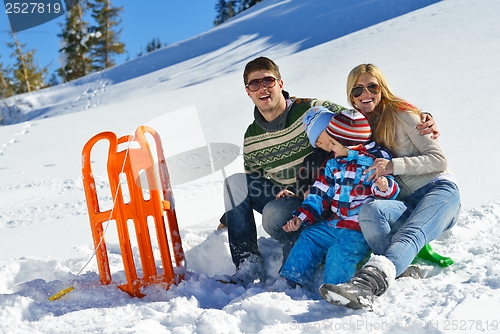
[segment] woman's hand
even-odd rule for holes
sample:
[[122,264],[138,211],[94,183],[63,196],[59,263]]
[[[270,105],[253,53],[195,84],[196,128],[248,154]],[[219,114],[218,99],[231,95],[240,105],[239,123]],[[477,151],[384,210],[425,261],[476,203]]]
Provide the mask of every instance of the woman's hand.
[[375,171],[367,178],[368,181],[373,180],[377,180],[382,176],[383,176],[394,173],[394,169],[393,165],[391,161],[383,158],[376,158],[373,164],[369,168],[364,171],[364,175],[371,171]]
[[300,227],[302,223],[302,221],[301,219],[297,217],[294,217],[288,221],[283,227],[283,230],[286,232],[290,232],[297,231]]
[[283,189],[276,195],[276,199],[289,197],[293,197],[296,195],[293,192],[287,189]]
[[437,130],[435,122],[433,118],[430,114],[426,113],[422,113],[421,116],[421,123],[417,125],[417,130],[419,130],[421,135],[431,134],[431,138],[435,140],[440,136],[440,132]]

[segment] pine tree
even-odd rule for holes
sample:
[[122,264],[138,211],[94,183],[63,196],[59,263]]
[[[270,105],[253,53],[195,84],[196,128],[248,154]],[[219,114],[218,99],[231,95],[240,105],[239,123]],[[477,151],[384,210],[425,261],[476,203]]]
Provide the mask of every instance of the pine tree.
[[66,20],[61,34],[57,35],[64,40],[64,45],[59,51],[64,54],[65,64],[57,70],[58,75],[66,82],[82,77],[88,74],[92,71],[92,60],[86,56],[96,39],[94,34],[90,33],[89,28],[89,23],[84,20],[84,16],[89,7],[87,1],[81,0],[67,13]]
[[47,87],[50,87],[58,85],[60,83],[56,74],[54,73],[52,73],[47,84]]
[[219,1],[216,5],[215,10],[216,8],[217,15],[214,21],[214,25],[216,26],[224,22],[229,19],[235,15],[236,15],[235,8],[237,4],[238,0],[228,0],[230,1],[223,0],[219,0]]
[[240,12],[249,8],[262,1],[263,0],[240,0],[240,4],[239,11]]
[[38,68],[34,62],[35,48],[27,52],[22,51],[26,44],[21,44],[13,32],[11,35],[15,41],[6,44],[15,51],[10,55],[17,61],[13,66],[13,88],[15,94],[20,94],[37,90],[45,87],[44,79],[48,72],[47,67]]
[[11,78],[12,72],[12,68],[8,67],[4,69],[3,63],[0,63],[0,98],[3,99],[7,98],[13,95],[14,95],[14,90],[13,83]]
[[152,41],[147,44],[146,48],[146,52],[148,53],[161,48],[162,46],[161,42],[159,37],[157,38],[153,38]]
[[121,7],[111,7],[111,0],[95,0],[95,2],[91,4],[92,12],[91,16],[94,18],[97,24],[91,31],[91,32],[95,33],[96,41],[91,51],[93,64],[93,69],[98,71],[116,65],[112,59],[114,55],[125,53],[125,44],[118,41],[121,29],[116,30],[116,28],[121,22],[119,15],[124,9]]
[[6,115],[10,116],[15,113],[17,109],[15,105],[15,100],[13,106],[11,101],[9,104],[5,99],[12,96],[15,94],[15,88],[13,85],[13,81],[11,77],[12,73],[12,68],[10,67],[4,68],[2,63],[0,63],[0,96],[1,100],[0,109],[0,125],[5,125],[5,117]]
[[220,24],[241,12],[249,8],[262,1],[263,0],[221,0],[216,4],[216,8],[217,15],[214,21],[214,25],[216,26]]

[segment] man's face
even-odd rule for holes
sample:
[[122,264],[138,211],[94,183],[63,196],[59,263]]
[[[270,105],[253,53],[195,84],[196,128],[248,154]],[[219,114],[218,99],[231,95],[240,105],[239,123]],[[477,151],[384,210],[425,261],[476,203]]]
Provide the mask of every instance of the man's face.
[[[252,100],[255,105],[263,115],[265,118],[265,114],[279,114],[284,111],[284,107],[286,107],[286,102],[284,105],[282,102],[284,98],[282,94],[283,81],[281,79],[277,79],[273,73],[264,70],[253,72],[248,75],[248,80],[247,84],[254,80],[260,81],[260,86],[256,91],[252,91],[247,87],[245,88],[248,95]],[[263,81],[264,78],[273,78],[277,80],[273,81],[268,79]],[[268,86],[265,85],[267,82]]]

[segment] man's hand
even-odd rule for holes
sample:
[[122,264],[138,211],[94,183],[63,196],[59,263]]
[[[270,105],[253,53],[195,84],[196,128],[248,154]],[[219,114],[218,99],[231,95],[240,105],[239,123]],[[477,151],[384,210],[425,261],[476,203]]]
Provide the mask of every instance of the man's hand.
[[421,116],[421,123],[417,125],[417,130],[419,130],[421,135],[431,134],[431,138],[435,140],[440,136],[440,134],[436,127],[435,121],[431,115],[427,113],[422,113]]
[[301,219],[297,217],[294,217],[288,221],[283,227],[283,230],[286,232],[290,232],[297,231],[300,227],[302,223],[302,221]]

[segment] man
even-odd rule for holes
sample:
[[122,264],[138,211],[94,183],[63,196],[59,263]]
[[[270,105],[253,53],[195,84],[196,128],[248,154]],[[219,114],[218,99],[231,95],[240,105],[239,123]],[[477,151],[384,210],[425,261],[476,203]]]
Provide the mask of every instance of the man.
[[[292,214],[301,204],[303,198],[283,195],[285,189],[290,191],[284,194],[296,194],[295,186],[297,174],[305,157],[312,152],[302,121],[304,115],[312,106],[324,106],[336,114],[347,108],[331,102],[308,98],[291,97],[283,88],[284,84],[278,67],[270,58],[260,57],[251,61],[246,65],[243,75],[246,93],[254,103],[254,121],[245,131],[243,148],[245,173],[234,174],[225,180],[224,190],[225,214],[221,219],[221,223],[227,226],[231,256],[237,270],[233,276],[225,277],[222,281],[246,285],[264,277],[263,259],[257,245],[257,234],[253,210],[262,214],[262,225],[269,235],[283,244],[283,263],[303,229],[290,233],[285,232],[282,227],[292,218]],[[432,121],[422,124],[426,128],[434,125]]]
[[224,196],[226,213],[223,221],[227,226],[231,255],[237,270],[236,274],[226,279],[232,283],[246,284],[264,276],[263,258],[257,247],[257,235],[253,210],[262,214],[262,223],[266,232],[283,244],[283,259],[286,259],[293,244],[300,234],[300,230],[293,233],[285,233],[281,227],[291,218],[291,214],[301,203],[301,198],[284,196],[277,199],[278,193],[285,188],[295,193],[296,175],[304,159],[312,150],[302,124],[302,117],[311,106],[323,105],[335,113],[346,108],[326,101],[319,101],[315,99],[300,99],[290,96],[283,88],[284,84],[278,67],[272,60],[265,57],[260,57],[251,61],[246,65],[243,76],[246,92],[255,105],[254,114],[255,120],[248,128],[244,136],[244,145],[243,149],[245,174],[241,173],[230,176],[225,181]]

